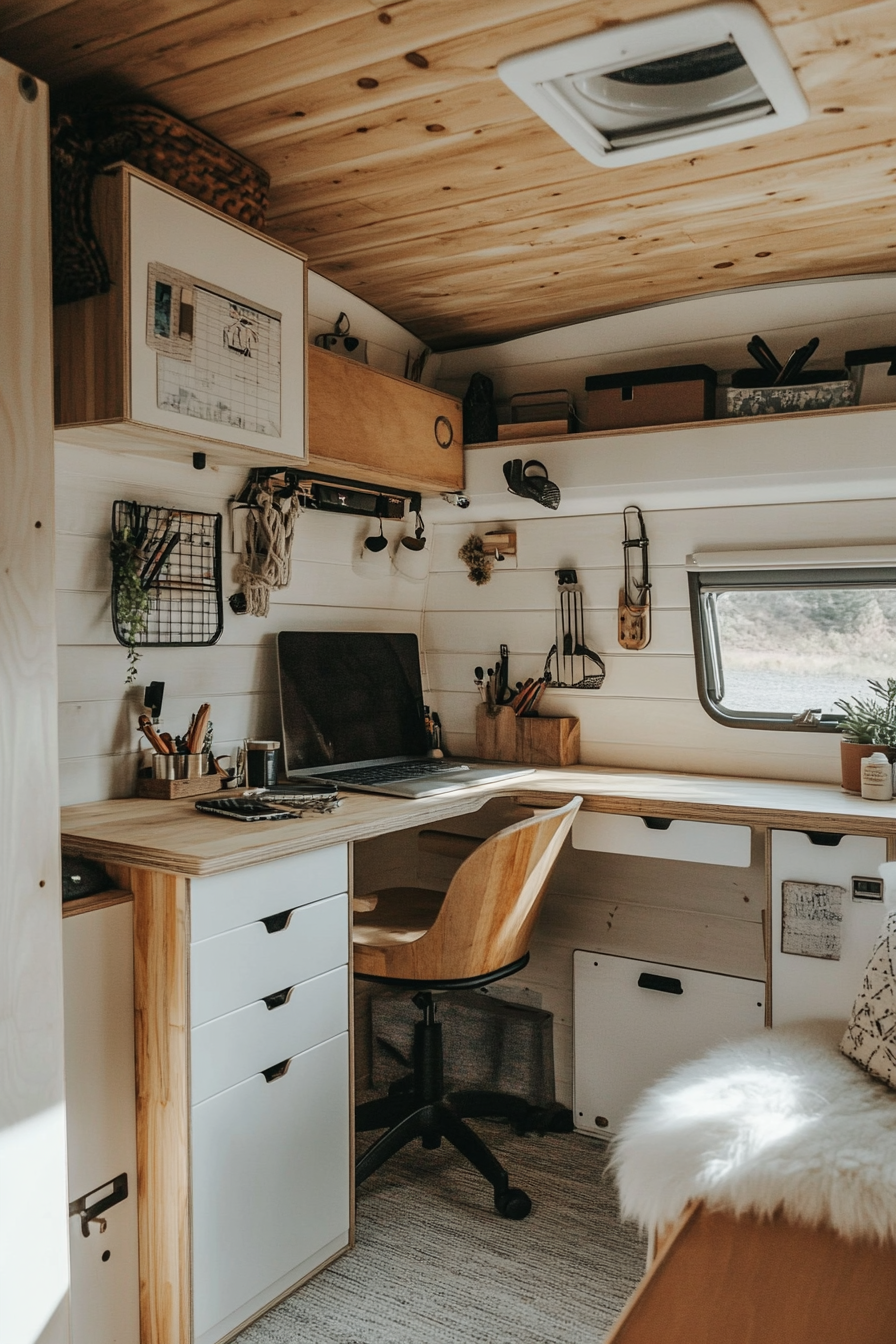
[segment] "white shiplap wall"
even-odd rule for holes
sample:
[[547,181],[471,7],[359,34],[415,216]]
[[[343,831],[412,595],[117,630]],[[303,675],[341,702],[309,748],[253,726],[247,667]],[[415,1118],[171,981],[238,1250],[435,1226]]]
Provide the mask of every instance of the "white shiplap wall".
[[[607,656],[607,679],[600,692],[551,692],[543,702],[543,713],[573,713],[582,719],[582,760],[597,764],[813,780],[839,780],[838,740],[836,736],[729,729],[714,722],[698,703],[684,560],[698,550],[892,541],[896,538],[896,501],[891,462],[889,418],[847,417],[576,442],[476,450],[468,453],[469,514],[464,517],[440,507],[424,627],[432,700],[441,715],[452,750],[473,751],[475,695],[472,668],[493,663],[499,642],[509,644],[513,680],[539,675],[554,636],[555,568],[575,566],[585,589],[587,643]],[[783,354],[817,333],[822,341],[815,365],[837,366],[847,349],[891,342],[896,325],[896,275],[828,279],[689,299],[615,315],[490,346],[441,354],[436,385],[459,396],[477,369],[492,377],[503,418],[508,419],[506,399],[516,392],[566,386],[582,402],[586,374],[696,362],[722,370],[748,364],[745,343],[758,330]],[[622,580],[621,507],[633,501],[647,510],[653,589],[653,638],[646,651],[626,653],[616,642],[617,601]],[[517,521],[518,568],[495,572],[489,585],[476,589],[455,554],[465,536]],[[506,494],[500,465],[509,456],[542,457],[564,493],[559,517]]]
[[[65,804],[132,794],[142,738],[136,730],[144,686],[154,679],[166,682],[163,716],[165,728],[180,732],[202,700],[211,701],[217,752],[233,748],[246,735],[280,737],[274,637],[279,629],[381,629],[419,633],[424,586],[395,574],[372,580],[352,568],[369,525],[362,519],[310,513],[301,518],[294,541],[292,581],[289,588],[275,594],[268,619],[233,615],[225,598],[235,590],[227,500],[243,486],[245,470],[210,466],[198,472],[189,465],[140,456],[129,449],[117,452],[57,444],[57,558],[61,801]],[[111,573],[108,551],[112,503],[116,498],[223,513],[224,632],[218,644],[205,648],[148,648],[141,657],[136,687],[125,687],[126,651],[113,637],[109,599]],[[340,310],[348,311],[354,333],[368,337],[370,364],[403,373],[406,351],[418,352],[422,343],[369,305],[322,278],[309,275],[309,335],[331,328]],[[387,524],[384,530],[393,542],[403,533],[403,525]]]
[[[571,713],[581,718],[582,761],[595,764],[779,778],[838,781],[839,739],[832,735],[731,729],[718,725],[698,702],[684,559],[692,551],[893,540],[896,535],[896,499],[878,499],[647,512],[653,586],[653,635],[645,651],[625,652],[617,643],[617,601],[622,578],[621,519],[618,511],[581,517],[526,519],[517,522],[518,567],[504,572],[497,566],[487,586],[474,586],[456,552],[471,530],[470,524],[438,524],[426,602],[424,637],[432,701],[441,714],[450,748],[457,753],[474,751],[474,717],[478,696],[473,684],[473,666],[493,664],[500,641],[509,644],[513,681],[539,675],[555,634],[556,568],[574,566],[585,591],[587,643],[605,656],[608,676],[600,692],[549,691],[541,705],[543,714]],[[489,523],[476,523],[475,531],[489,531]]]

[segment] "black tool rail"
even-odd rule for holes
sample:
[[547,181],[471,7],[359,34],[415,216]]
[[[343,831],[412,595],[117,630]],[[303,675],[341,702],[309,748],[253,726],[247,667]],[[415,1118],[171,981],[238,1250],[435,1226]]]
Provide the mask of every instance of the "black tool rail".
[[[221,553],[222,515],[116,500],[113,505],[113,537],[120,537],[125,528],[137,542],[142,567],[139,580],[150,596],[150,606],[143,632],[133,642],[139,646],[199,646],[215,644],[223,630]],[[118,641],[127,646],[129,640],[119,621],[118,585],[113,577],[112,602],[113,627]]]

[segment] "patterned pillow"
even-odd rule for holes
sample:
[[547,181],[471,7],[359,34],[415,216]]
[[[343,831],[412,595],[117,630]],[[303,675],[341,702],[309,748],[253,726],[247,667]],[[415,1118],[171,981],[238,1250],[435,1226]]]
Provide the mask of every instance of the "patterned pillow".
[[896,863],[882,864],[879,870],[885,881],[885,897],[889,912],[866,968],[863,984],[855,1001],[851,1017],[841,1044],[841,1051],[862,1066],[868,1073],[896,1089],[896,907]]

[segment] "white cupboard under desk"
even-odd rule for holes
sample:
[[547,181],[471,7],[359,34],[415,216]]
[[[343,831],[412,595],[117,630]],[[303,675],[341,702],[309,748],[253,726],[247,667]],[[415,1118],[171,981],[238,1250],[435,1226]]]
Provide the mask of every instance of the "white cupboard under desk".
[[82,910],[82,901],[69,904],[63,924],[63,952],[69,1201],[75,1201],[95,1190],[88,1207],[99,1202],[117,1178],[126,1178],[128,1195],[102,1213],[105,1225],[93,1220],[85,1238],[78,1214],[70,1217],[71,1301],[71,1344],[137,1344],[139,1330],[133,966],[133,906],[129,899],[102,908]]
[[[886,913],[881,899],[854,898],[853,878],[876,879],[879,865],[887,860],[885,838],[843,835],[837,844],[816,843],[836,837],[815,834],[816,844],[805,831],[771,830],[771,1017],[773,1026],[817,1018],[837,1019],[845,1024],[862,983],[864,970]],[[794,920],[790,920],[791,938],[784,941],[784,882],[803,883],[815,888],[815,922],[835,922],[834,946],[812,949],[811,934],[800,943],[800,929]],[[836,958],[784,950],[804,945],[808,951],[836,951]],[[843,888],[839,895],[824,890],[831,887]]]
[[643,1090],[677,1065],[726,1040],[740,1038],[763,1028],[765,1011],[765,982],[581,950],[574,952],[574,1118],[577,1129],[596,1134],[614,1133]]

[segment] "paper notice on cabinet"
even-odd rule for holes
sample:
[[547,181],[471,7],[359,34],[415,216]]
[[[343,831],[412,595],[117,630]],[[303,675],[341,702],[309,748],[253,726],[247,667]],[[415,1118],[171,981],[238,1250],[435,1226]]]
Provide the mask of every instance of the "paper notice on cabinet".
[[782,884],[782,918],[781,949],[783,953],[839,961],[841,953],[842,919],[843,902],[847,895],[846,888],[836,885],[784,880]]

